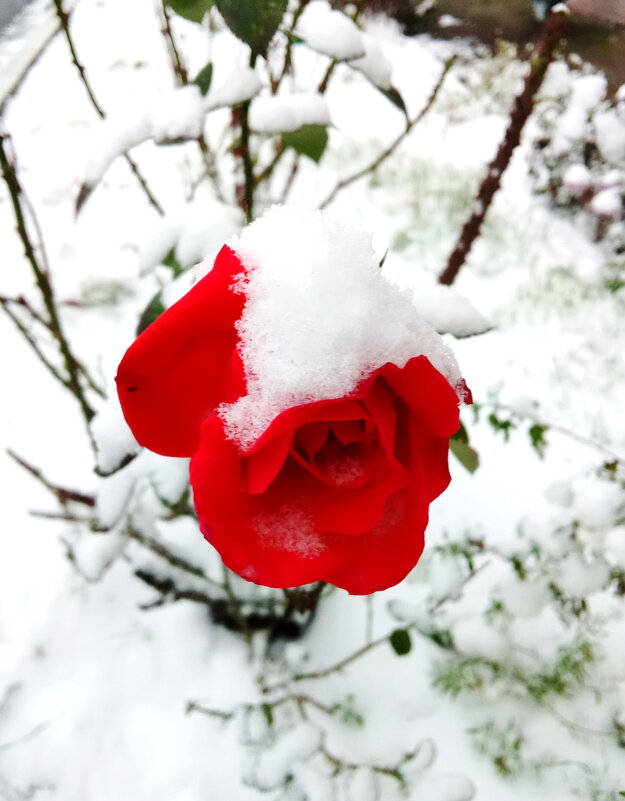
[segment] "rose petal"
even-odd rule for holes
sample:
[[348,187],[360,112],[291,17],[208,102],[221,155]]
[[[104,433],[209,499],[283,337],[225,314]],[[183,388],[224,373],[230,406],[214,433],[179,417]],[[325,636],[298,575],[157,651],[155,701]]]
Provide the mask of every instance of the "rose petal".
[[127,422],[139,443],[157,453],[170,456],[192,456],[198,441],[201,422],[222,402],[231,402],[241,395],[245,387],[243,370],[236,348],[235,323],[242,313],[244,296],[231,290],[233,278],[243,270],[240,260],[229,248],[223,247],[210,273],[201,280],[180,300],[167,310],[139,336],[126,353],[119,367],[116,380],[121,405]]
[[434,436],[449,438],[459,429],[459,419],[458,398],[455,391],[441,373],[435,369],[424,355],[409,360],[403,369],[389,363],[384,365],[378,372],[389,384],[394,392],[402,398],[412,411]]
[[378,526],[368,534],[357,538],[342,538],[341,549],[348,557],[340,567],[325,577],[326,581],[355,595],[368,594],[386,589],[397,584],[413,569],[421,555],[424,545],[424,532],[427,525],[428,513],[427,504],[414,502],[420,495],[419,488],[403,489],[390,497]]
[[200,444],[191,462],[190,472],[196,508],[204,535],[215,547],[228,567],[249,581],[269,587],[291,587],[314,582],[340,564],[343,558],[341,547],[331,548],[311,529],[306,500],[293,485],[290,473],[280,477],[259,497],[241,492],[242,475],[240,454],[233,443],[225,438],[222,421],[214,415],[205,421],[202,427]]
[[265,492],[277,476],[285,461],[291,448],[292,438],[291,434],[286,433],[269,442],[265,447],[255,451],[250,457],[246,458],[243,462],[247,471],[247,491],[251,494],[259,494]]

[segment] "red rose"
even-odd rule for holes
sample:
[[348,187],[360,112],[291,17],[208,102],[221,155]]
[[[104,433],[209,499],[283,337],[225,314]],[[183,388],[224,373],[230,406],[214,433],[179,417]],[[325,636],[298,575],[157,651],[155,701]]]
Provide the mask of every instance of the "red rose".
[[253,445],[243,448],[227,436],[217,406],[233,402],[246,392],[244,373],[238,352],[235,324],[243,310],[245,298],[232,289],[233,278],[243,270],[238,257],[226,247],[220,253],[212,271],[183,298],[158,318],[132,345],[120,365],[116,382],[125,416],[139,443],[163,455],[192,456],[190,472],[196,509],[203,535],[213,544],[228,567],[250,581],[271,587],[290,587],[323,580],[356,594],[370,593],[396,584],[414,567],[422,552],[430,502],[448,486],[448,440],[459,426],[458,395],[424,355],[411,359],[402,369],[389,362],[375,371],[346,397],[295,406],[279,413]]

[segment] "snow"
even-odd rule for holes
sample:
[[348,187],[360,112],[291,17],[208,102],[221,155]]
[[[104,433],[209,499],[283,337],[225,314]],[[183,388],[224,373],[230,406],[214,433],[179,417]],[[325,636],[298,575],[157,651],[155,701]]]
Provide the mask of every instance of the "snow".
[[198,138],[202,132],[204,113],[204,101],[199,88],[195,85],[189,85],[177,89],[157,99],[151,111],[151,129],[153,138],[158,142],[172,142],[189,139]]
[[222,84],[216,87],[212,86],[205,99],[205,105],[208,110],[216,109],[225,106],[233,106],[251,99],[260,91],[262,84],[256,71],[248,67],[238,67],[227,75]]
[[609,162],[613,162],[617,163],[622,162],[625,156],[625,121],[621,119],[615,109],[608,109],[594,115],[593,122],[596,134],[597,145],[602,156]]
[[252,757],[248,770],[247,779],[261,790],[266,791],[279,788],[292,770],[295,763],[302,763],[316,751],[320,744],[320,732],[313,725],[301,723],[296,727],[292,729],[269,748],[265,750],[259,755]]
[[140,448],[124,419],[118,402],[116,398],[112,398],[103,404],[91,423],[91,431],[97,447],[97,466],[103,473],[109,473],[119,466],[126,456],[137,454]]
[[149,107],[144,102],[143,107],[134,105],[127,109],[115,110],[107,115],[106,119],[101,123],[95,134],[91,148],[91,155],[84,168],[84,178],[87,185],[92,186],[98,183],[115,160],[122,154],[148,139],[152,133],[152,123]]
[[251,444],[277,415],[293,405],[347,396],[368,374],[389,361],[403,367],[410,358],[424,354],[455,388],[461,379],[455,360],[436,332],[417,314],[409,296],[383,278],[367,234],[338,222],[328,213],[309,210],[302,206],[274,207],[228,243],[240,257],[247,271],[238,281],[239,290],[246,294],[246,304],[238,326],[248,391],[239,401],[219,408],[230,436],[243,446]]
[[393,69],[391,63],[385,56],[381,47],[374,38],[365,34],[363,38],[365,50],[365,55],[359,58],[354,59],[350,62],[350,66],[361,72],[374,84],[381,89],[388,90],[392,88],[391,78]]
[[326,0],[313,0],[306,7],[297,24],[296,35],[304,40],[309,47],[336,60],[346,60],[360,58],[366,55],[366,47],[361,34],[354,22],[338,11],[333,11]]
[[568,166],[563,175],[562,182],[565,189],[572,197],[579,197],[585,193],[592,185],[592,176],[589,169],[583,164],[579,163],[575,163]]
[[607,532],[604,543],[606,555],[619,569],[625,569],[625,526],[621,525],[613,528]]
[[621,218],[623,211],[623,202],[619,190],[614,187],[599,191],[593,198],[590,203],[590,210],[598,217],[615,221]]
[[564,557],[559,563],[556,580],[561,590],[571,597],[580,598],[603,588],[607,585],[610,575],[609,565],[602,558],[597,558],[591,561],[586,560],[580,553],[573,552]]
[[261,133],[277,133],[294,131],[306,125],[319,125],[326,126],[330,124],[330,115],[326,99],[321,94],[309,92],[310,93],[295,93],[284,97],[280,96],[257,97],[251,104],[249,115],[250,127],[255,131]]

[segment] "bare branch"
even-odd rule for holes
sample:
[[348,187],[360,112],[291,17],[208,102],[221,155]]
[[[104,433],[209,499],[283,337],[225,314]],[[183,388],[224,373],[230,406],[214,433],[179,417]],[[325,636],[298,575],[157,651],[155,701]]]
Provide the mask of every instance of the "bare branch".
[[[70,53],[72,62],[76,68],[80,79],[95,110],[101,118],[105,118],[106,114],[96,98],[83,66],[78,57],[69,26],[69,16],[63,9],[62,0],[53,0],[60,26],[64,34]],[[130,155],[124,153],[124,158],[135,176],[148,200],[160,215],[164,214],[163,209],[152,193],[146,181],[135,162]]]
[[408,121],[404,129],[389,146],[376,157],[371,163],[338,182],[334,188],[318,207],[322,209],[328,206],[335,198],[338,193],[351,184],[377,169],[386,159],[390,157],[416,124],[426,116],[436,99],[445,79],[455,60],[455,55],[446,61],[440,76],[423,108],[413,119]]
[[568,28],[568,10],[565,5],[562,9],[552,11],[544,25],[540,36],[530,57],[530,67],[524,83],[524,88],[515,101],[504,137],[494,158],[491,162],[474,201],[471,214],[465,223],[457,243],[449,258],[447,265],[438,278],[439,283],[449,286],[453,283],[479,234],[486,215],[500,186],[502,177],[510,162],[513,152],[519,143],[523,129],[534,107],[534,98],[540,87],[546,72]]

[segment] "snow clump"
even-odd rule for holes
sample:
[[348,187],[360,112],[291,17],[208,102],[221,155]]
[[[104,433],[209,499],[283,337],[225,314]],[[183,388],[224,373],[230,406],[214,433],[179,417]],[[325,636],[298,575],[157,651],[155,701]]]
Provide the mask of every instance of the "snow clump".
[[248,297],[238,328],[241,352],[247,376],[248,393],[233,404],[225,404],[219,409],[229,436],[243,447],[249,446],[282,411],[300,404],[348,396],[364,378],[389,361],[402,368],[411,358],[424,354],[462,396],[462,380],[455,358],[438,334],[418,313],[409,294],[383,278],[368,234],[344,225],[326,213],[299,206],[276,206],[227,243],[240,257],[246,271],[237,280],[237,288]]

